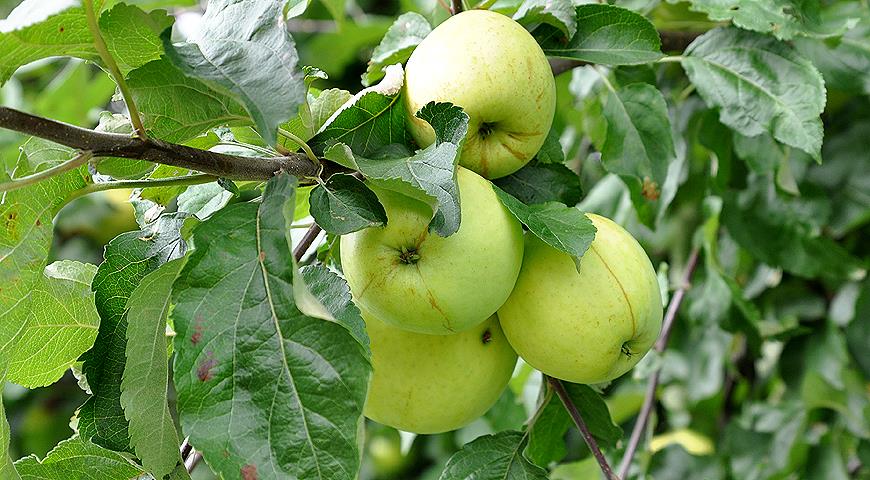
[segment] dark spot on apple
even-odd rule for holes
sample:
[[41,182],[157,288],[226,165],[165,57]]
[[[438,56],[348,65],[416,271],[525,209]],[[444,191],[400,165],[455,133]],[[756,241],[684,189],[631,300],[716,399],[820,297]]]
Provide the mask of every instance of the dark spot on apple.
[[491,330],[487,328],[483,333],[481,337],[481,342],[485,345],[491,342],[492,338]]
[[59,28],[59,32],[62,33],[65,31],[65,27],[61,26]]
[[241,475],[243,480],[257,480],[258,476],[256,466],[249,464],[245,464],[240,470]]
[[621,349],[621,353],[626,356],[630,358],[633,355],[627,343],[627,342],[622,344]]

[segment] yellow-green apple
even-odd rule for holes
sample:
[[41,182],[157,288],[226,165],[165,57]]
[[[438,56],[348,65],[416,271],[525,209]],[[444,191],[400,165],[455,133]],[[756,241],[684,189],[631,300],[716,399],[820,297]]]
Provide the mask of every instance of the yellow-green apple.
[[364,411],[365,416],[377,422],[405,431],[424,434],[438,433],[458,429],[484,414],[496,401],[510,380],[517,357],[504,335],[495,315],[465,332],[449,335],[430,335],[415,333],[390,326],[361,309],[371,343],[373,372]]
[[522,263],[523,241],[522,227],[498,200],[490,182],[469,170],[459,167],[457,173],[461,204],[461,223],[457,232],[445,238],[427,230],[433,214],[429,205],[392,191],[373,188],[385,209],[388,220],[386,226],[368,228],[342,237],[340,247],[342,267],[356,302],[378,318],[395,326],[420,333],[445,334],[460,332],[479,324],[495,313],[511,293]]
[[534,38],[521,26],[507,16],[484,10],[470,10],[451,17],[432,31],[413,52],[407,64],[404,97],[410,133],[423,148],[435,141],[434,131],[428,123],[416,117],[415,113],[429,102],[449,102],[462,107],[469,116],[469,127],[461,154],[460,164],[490,179],[505,176],[521,168],[539,151],[552,124],[556,98],[554,78],[546,57]]
[[525,253],[521,272],[511,296],[499,310],[502,327],[512,346],[525,361],[547,375],[572,382],[589,384],[609,381],[627,372],[645,355],[657,338],[661,328],[662,303],[655,272],[647,255],[635,239],[619,225],[608,219],[594,214],[587,214],[597,228],[595,239],[580,261],[579,272],[572,257],[549,246],[533,235],[527,235]]

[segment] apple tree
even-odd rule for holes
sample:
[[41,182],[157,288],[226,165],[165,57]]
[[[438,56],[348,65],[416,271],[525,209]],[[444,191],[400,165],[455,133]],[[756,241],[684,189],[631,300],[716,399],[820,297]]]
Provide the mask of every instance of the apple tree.
[[865,0],[481,0],[209,0],[0,0],[0,272],[0,479],[587,479],[870,478],[870,15]]

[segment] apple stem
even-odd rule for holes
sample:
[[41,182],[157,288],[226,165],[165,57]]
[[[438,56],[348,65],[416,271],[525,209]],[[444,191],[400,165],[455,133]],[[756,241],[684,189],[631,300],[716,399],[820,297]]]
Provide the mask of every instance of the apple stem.
[[[641,409],[632,431],[624,456],[619,467],[619,477],[625,477],[628,473],[632,460],[637,450],[643,433],[651,415],[656,397],[656,392],[660,377],[660,367],[653,371],[650,377]],[[660,354],[664,352],[678,311],[687,291],[690,287],[692,276],[697,266],[699,255],[699,250],[696,246],[692,251],[687,261],[684,273],[679,286],[672,297],[665,316],[661,333],[654,346],[655,351]]]
[[600,448],[588,428],[579,411],[572,401],[560,380],[547,376],[547,381],[560,399],[566,409],[579,430],[586,443],[599,465],[607,480],[620,480],[612,470]]

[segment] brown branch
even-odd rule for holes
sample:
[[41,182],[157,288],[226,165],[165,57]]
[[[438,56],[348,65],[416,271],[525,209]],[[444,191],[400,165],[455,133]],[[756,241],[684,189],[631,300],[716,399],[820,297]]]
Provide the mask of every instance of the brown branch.
[[596,441],[589,430],[579,411],[572,401],[560,380],[546,376],[548,382],[561,401],[579,430],[586,443],[599,465],[607,480],[619,480],[612,470]]
[[[636,452],[652,411],[660,376],[660,368],[656,368],[650,377],[641,409],[633,429],[623,458],[619,467],[619,477],[626,477],[633,458]],[[687,292],[691,285],[690,283],[698,262],[699,254],[699,248],[694,248],[690,255],[679,287],[671,299],[664,319],[661,333],[654,346],[655,351],[660,354],[664,352],[678,311]]]
[[[661,39],[661,50],[665,52],[683,52],[693,40],[699,36],[704,32],[674,31],[659,31]],[[550,57],[549,62],[554,76],[556,76],[577,67],[588,64],[587,62],[570,58]]]
[[[90,151],[93,157],[118,157],[144,160],[167,165],[185,168],[234,180],[267,180],[280,170],[300,178],[313,177],[318,174],[318,168],[303,153],[294,153],[286,156],[270,157],[248,157],[207,151],[154,139],[143,139],[122,134],[99,132],[40,117],[6,107],[0,107],[0,127],[38,137],[82,151]],[[346,170],[336,164],[321,160],[325,170],[323,176],[327,177],[333,173]]]
[[293,255],[296,262],[299,262],[322,231],[321,227],[314,223],[309,228],[299,243],[293,251]]
[[464,9],[463,5],[462,0],[452,0],[452,6],[450,10],[451,14],[455,15],[462,12]]

